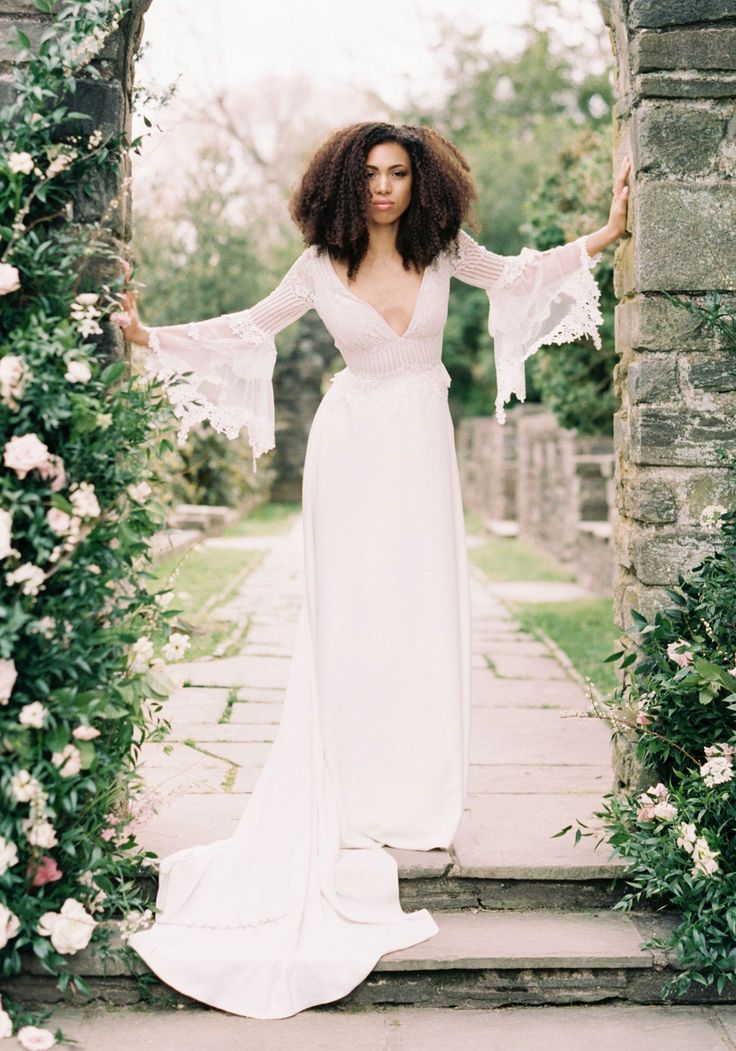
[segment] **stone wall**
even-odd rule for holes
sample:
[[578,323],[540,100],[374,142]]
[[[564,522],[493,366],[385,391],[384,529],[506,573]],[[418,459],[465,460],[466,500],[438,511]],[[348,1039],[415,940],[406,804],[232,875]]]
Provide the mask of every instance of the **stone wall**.
[[709,550],[710,533],[700,525],[700,514],[707,505],[728,503],[736,498],[733,475],[723,468],[717,452],[736,448],[736,359],[688,314],[665,301],[664,291],[698,300],[711,289],[731,294],[736,288],[736,3],[729,0],[613,0],[600,4],[611,33],[616,60],[615,167],[625,153],[633,158],[634,172],[630,228],[632,235],[618,249],[616,272],[616,338],[620,358],[615,377],[620,406],[615,418],[617,526],[616,616],[620,627],[629,625],[631,606],[648,613],[667,600],[663,588],[676,583],[678,571],[693,565]]
[[553,415],[539,405],[527,404],[510,409],[503,427],[492,417],[466,418],[457,427],[457,450],[465,505],[500,532],[509,532],[513,523],[520,536],[546,551],[573,570],[582,584],[598,595],[611,595],[613,583],[613,555],[611,545],[613,505],[613,447],[611,438],[578,436],[574,431],[562,428]]

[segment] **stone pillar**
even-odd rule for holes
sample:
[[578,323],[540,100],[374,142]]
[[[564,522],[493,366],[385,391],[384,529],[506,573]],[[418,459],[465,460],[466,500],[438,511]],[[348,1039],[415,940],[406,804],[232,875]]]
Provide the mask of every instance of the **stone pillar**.
[[[72,97],[66,101],[70,110],[89,116],[68,121],[61,131],[63,135],[87,135],[99,127],[105,137],[124,135],[130,138],[131,104],[134,74],[134,57],[141,37],[143,16],[152,0],[132,0],[130,10],[93,63],[98,77],[85,76],[83,71],[78,75],[76,89]],[[73,218],[76,223],[97,225],[96,236],[107,243],[117,254],[125,254],[131,235],[132,214],[130,184],[130,163],[127,155],[121,164],[119,173],[100,176],[95,185],[81,187],[74,202]],[[15,36],[16,26],[26,33],[33,47],[37,45],[49,21],[30,0],[0,0],[0,106],[13,101],[12,72],[18,52],[8,44]],[[122,356],[124,345],[119,329],[106,323],[103,335],[96,338],[99,353],[107,357]],[[120,267],[115,261],[91,258],[86,265],[100,281],[109,281],[120,274]]]
[[[616,341],[620,358],[614,378],[620,407],[615,417],[617,526],[616,619],[621,628],[629,627],[632,606],[647,615],[670,600],[663,589],[676,584],[678,572],[696,564],[710,549],[713,534],[700,524],[700,514],[707,505],[732,503],[736,497],[732,473],[723,468],[717,452],[736,448],[736,358],[689,313],[666,302],[665,291],[699,302],[708,291],[719,290],[732,298],[736,283],[736,6],[733,0],[599,0],[611,33],[616,62],[616,90],[614,170],[626,154],[634,160],[630,225],[631,237],[618,246],[616,264]],[[637,779],[627,757],[621,764],[621,781]]]

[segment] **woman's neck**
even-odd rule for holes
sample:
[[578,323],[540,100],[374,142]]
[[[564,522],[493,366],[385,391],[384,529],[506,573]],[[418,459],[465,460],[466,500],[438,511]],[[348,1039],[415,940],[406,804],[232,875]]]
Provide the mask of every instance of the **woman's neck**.
[[369,223],[369,240],[366,257],[368,259],[377,261],[390,258],[397,255],[396,244],[398,229],[398,222],[387,224]]

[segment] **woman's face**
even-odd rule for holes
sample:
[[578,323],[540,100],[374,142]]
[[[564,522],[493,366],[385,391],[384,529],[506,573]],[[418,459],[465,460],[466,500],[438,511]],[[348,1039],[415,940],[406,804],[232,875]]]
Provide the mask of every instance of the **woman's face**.
[[366,159],[366,176],[369,196],[368,207],[369,220],[382,225],[397,221],[406,210],[411,200],[412,180],[411,160],[405,148],[394,142],[385,142],[374,146],[369,152]]

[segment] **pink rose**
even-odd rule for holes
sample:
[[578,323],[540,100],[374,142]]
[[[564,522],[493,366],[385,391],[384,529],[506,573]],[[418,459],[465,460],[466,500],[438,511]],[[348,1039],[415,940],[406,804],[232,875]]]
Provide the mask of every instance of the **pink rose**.
[[116,829],[108,827],[102,830],[100,834],[102,839],[109,842],[111,840],[116,836]]
[[641,709],[637,714],[636,719],[636,724],[642,726],[648,726],[654,721],[651,715]]
[[637,820],[646,822],[654,819],[655,815],[655,804],[642,804],[637,811],[636,816]]
[[51,454],[48,459],[47,463],[39,467],[39,474],[45,480],[52,479],[51,488],[52,492],[58,492],[66,485],[66,474],[64,464],[62,458],[56,454]]
[[677,665],[682,668],[692,664],[693,658],[693,653],[688,649],[681,652],[682,648],[689,645],[685,639],[679,639],[674,642],[670,643],[667,648],[667,657]]
[[48,463],[50,454],[47,446],[39,439],[35,433],[30,433],[20,436],[15,436],[8,441],[4,448],[4,462],[6,467],[15,471],[19,479],[24,479],[30,470],[44,466]]
[[0,295],[5,295],[20,289],[19,271],[14,266],[0,262]]
[[33,872],[32,881],[32,886],[42,886],[48,883],[54,882],[62,878],[63,873],[59,868],[54,858],[48,855],[43,855],[34,872],[34,864],[32,861],[28,869],[28,876]]

